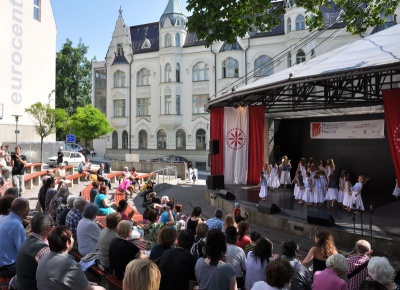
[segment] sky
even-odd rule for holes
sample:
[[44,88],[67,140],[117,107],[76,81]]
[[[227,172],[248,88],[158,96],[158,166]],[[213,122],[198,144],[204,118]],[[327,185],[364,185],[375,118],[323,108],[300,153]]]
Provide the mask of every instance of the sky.
[[[118,17],[120,7],[122,7],[122,15],[126,25],[131,26],[155,22],[158,22],[167,5],[168,0],[51,0],[52,7],[57,29],[57,53],[68,38],[73,42],[73,47],[78,45],[80,38],[86,46],[89,46],[87,56],[90,61],[95,55],[97,60],[104,60]],[[191,15],[186,10],[187,3],[186,0],[179,0],[183,13],[187,16]]]

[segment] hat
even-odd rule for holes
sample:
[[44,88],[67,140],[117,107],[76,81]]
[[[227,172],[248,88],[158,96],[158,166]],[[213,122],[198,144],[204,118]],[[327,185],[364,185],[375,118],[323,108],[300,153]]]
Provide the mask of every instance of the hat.
[[63,161],[60,165],[60,167],[62,167],[66,166],[66,163],[64,162]]
[[85,160],[84,162],[83,160],[82,164],[86,164]]

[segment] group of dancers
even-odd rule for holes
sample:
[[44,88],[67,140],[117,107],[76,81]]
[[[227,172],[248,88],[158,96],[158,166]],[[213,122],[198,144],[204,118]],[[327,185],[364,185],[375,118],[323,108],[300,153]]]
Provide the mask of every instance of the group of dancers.
[[335,165],[333,159],[328,159],[325,165],[322,159],[318,164],[311,157],[308,162],[302,157],[297,167],[295,178],[291,181],[290,171],[292,168],[291,163],[287,156],[283,156],[281,165],[279,167],[275,161],[270,165],[266,162],[260,176],[260,191],[259,196],[261,200],[265,200],[268,194],[268,187],[273,191],[282,185],[286,187],[294,183],[294,198],[301,204],[321,206],[327,201],[332,209],[337,201],[342,208],[349,211],[353,210],[363,211],[364,207],[361,194],[363,186],[369,179],[360,174],[356,183],[353,187],[350,182],[350,177],[346,170],[342,170],[340,177],[338,182],[334,175],[335,171]]

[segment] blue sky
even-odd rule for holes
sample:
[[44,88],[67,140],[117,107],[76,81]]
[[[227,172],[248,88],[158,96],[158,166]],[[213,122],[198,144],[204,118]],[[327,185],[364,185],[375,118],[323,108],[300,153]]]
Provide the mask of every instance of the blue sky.
[[[72,40],[74,46],[78,45],[80,37],[85,45],[89,46],[87,57],[89,60],[96,56],[97,60],[103,60],[107,51],[115,25],[120,7],[122,5],[122,14],[126,25],[130,26],[154,22],[158,22],[169,0],[68,0],[51,0],[55,20],[57,27],[57,51],[59,51],[66,39]],[[186,9],[187,4],[185,0],[179,0],[181,6],[186,16],[190,15]]]

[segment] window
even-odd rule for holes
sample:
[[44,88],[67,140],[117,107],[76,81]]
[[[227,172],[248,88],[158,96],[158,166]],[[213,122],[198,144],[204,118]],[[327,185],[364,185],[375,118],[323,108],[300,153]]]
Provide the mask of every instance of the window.
[[118,147],[118,135],[117,131],[114,131],[112,134],[112,149],[117,149]]
[[204,106],[207,103],[208,95],[194,95],[193,98],[193,114],[200,114],[205,113]]
[[196,150],[206,150],[206,131],[203,129],[198,129],[196,133]]
[[290,16],[287,20],[287,33],[291,32],[291,19]]
[[180,129],[176,131],[176,149],[186,149],[186,135],[184,130]]
[[262,55],[255,60],[254,67],[254,76],[256,77],[260,77],[267,76],[273,74],[273,70],[274,70],[272,62],[271,63],[272,59],[268,56],[266,55]]
[[129,143],[128,135],[127,131],[124,130],[122,133],[122,147],[123,149],[127,149],[128,147],[128,141]]
[[238,61],[230,57],[224,61],[222,65],[222,69],[223,73],[222,78],[238,77],[239,75],[238,65]]
[[181,44],[180,37],[179,33],[176,33],[175,38],[175,45],[176,47],[180,47],[181,46],[180,42]]
[[176,82],[180,82],[180,65],[178,62],[176,65]]
[[171,36],[168,32],[165,37],[165,47],[171,47]]
[[147,145],[148,141],[147,143],[148,137],[147,132],[145,130],[141,130],[139,133],[139,149],[147,149]]
[[288,68],[292,66],[292,63],[291,54],[292,53],[288,52],[287,57],[287,64]]
[[118,99],[120,100],[115,100],[113,101],[114,105],[114,113],[113,117],[125,117],[125,100],[123,99]]
[[181,114],[180,97],[180,95],[176,95],[176,114],[179,115]]
[[102,112],[102,113],[106,114],[107,103],[106,100],[106,88],[107,78],[106,69],[104,68],[96,68],[95,71],[94,92],[94,106]]
[[165,82],[171,82],[171,68],[170,64],[166,64],[165,69]]
[[209,80],[209,78],[208,73],[209,69],[207,64],[203,62],[198,62],[197,64],[193,66],[192,73],[192,80],[195,81],[200,81]]
[[166,149],[166,142],[167,136],[164,130],[163,131],[162,129],[157,132],[157,149]]
[[117,44],[117,55],[120,56],[124,55],[123,46],[122,44]]
[[125,87],[125,73],[119,70],[114,73],[114,87]]
[[[41,0],[34,0],[33,3],[34,1],[33,8],[33,18],[36,20],[41,21]],[[21,4],[22,6],[22,3]]]
[[296,63],[298,64],[304,62],[305,62],[306,58],[304,51],[300,49],[297,53],[296,56]]
[[298,15],[296,18],[296,31],[299,30],[305,30],[305,20],[303,15]]
[[149,116],[150,114],[150,98],[138,98],[137,101],[137,116]]
[[137,74],[137,86],[144,86],[151,85],[151,74],[150,70],[146,68],[142,68]]
[[170,115],[172,110],[171,105],[172,107],[172,99],[171,95],[165,95],[165,115]]

